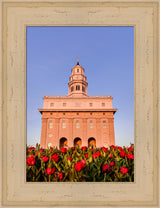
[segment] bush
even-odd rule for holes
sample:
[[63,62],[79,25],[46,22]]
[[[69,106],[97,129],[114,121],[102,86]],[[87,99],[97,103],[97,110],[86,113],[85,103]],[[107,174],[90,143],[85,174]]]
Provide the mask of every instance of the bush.
[[27,147],[26,150],[27,155],[26,158],[26,178],[28,182],[34,181],[41,182],[89,182],[122,182],[126,181],[130,182],[134,181],[134,145],[131,145],[129,148],[125,147],[112,146],[108,148],[103,147],[101,148],[90,148],[86,147],[78,148],[62,148],[60,151],[56,148],[45,149],[41,149],[38,145],[37,148],[31,147]]

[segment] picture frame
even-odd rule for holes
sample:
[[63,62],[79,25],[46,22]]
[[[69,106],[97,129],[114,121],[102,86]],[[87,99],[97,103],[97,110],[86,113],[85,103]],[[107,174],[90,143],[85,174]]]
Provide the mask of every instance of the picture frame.
[[[159,69],[158,61],[159,55],[159,36],[158,32],[159,24],[159,1],[99,1],[70,1],[64,0],[62,3],[57,0],[43,1],[8,1],[2,0],[0,5],[2,13],[1,30],[2,34],[1,47],[2,56],[1,59],[1,93],[1,106],[0,110],[2,121],[0,147],[1,165],[0,182],[2,187],[0,197],[0,207],[19,206],[24,206],[33,207],[37,206],[46,207],[50,206],[57,207],[144,207],[159,207],[159,156]],[[45,183],[26,183],[26,97],[26,26],[134,26],[135,55],[134,66],[134,117],[135,165],[135,181],[130,183],[123,182],[101,183],[97,182],[87,183]]]

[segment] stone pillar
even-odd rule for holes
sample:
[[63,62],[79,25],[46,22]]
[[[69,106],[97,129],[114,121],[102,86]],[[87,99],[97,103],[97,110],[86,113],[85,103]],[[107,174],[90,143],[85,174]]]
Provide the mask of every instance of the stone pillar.
[[114,126],[114,117],[112,118],[110,118],[108,119],[109,123],[108,121],[109,129],[109,145],[115,145],[115,139]]
[[46,144],[47,134],[47,120],[49,119],[45,118],[42,118],[42,122],[41,133],[41,140],[40,145],[42,148],[46,148]]
[[101,133],[102,123],[101,125],[101,120],[97,118],[96,121],[96,139],[95,137],[96,141],[96,147],[98,147],[102,146],[102,142]]
[[83,135],[82,142],[82,146],[88,146],[88,142],[87,133],[87,118],[83,118]]
[[68,141],[68,147],[73,147],[73,120],[74,119],[70,118],[68,120],[69,127],[68,125],[69,130],[69,134],[70,136],[68,139],[67,137]]
[[59,132],[60,124],[59,125],[60,119],[59,118],[55,118],[55,128],[54,129],[55,133],[55,137],[53,142],[53,146],[57,147],[58,149],[59,147],[59,140],[60,140],[59,136]]

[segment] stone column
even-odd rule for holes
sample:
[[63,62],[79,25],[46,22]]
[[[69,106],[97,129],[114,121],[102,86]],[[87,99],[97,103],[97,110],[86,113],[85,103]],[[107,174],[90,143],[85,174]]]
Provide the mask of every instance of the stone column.
[[101,125],[101,120],[97,118],[96,121],[96,139],[95,137],[96,141],[96,147],[97,147],[103,146],[102,142],[103,143],[102,141],[101,134],[102,123]]
[[72,147],[73,145],[73,119],[71,118],[68,119],[69,127],[68,125],[69,131],[69,135],[71,135],[67,138],[68,140],[68,147]]
[[55,125],[54,129],[55,133],[55,137],[53,142],[53,146],[57,147],[58,149],[59,147],[59,140],[60,140],[59,136],[59,132],[60,124],[59,125],[60,119],[59,118],[55,118]]
[[41,138],[40,145],[42,148],[46,148],[46,147],[47,143],[46,145],[47,133],[47,120],[49,119],[45,118],[42,118],[42,122],[41,133]]
[[108,119],[109,123],[108,121],[109,129],[109,145],[115,145],[115,139],[114,126],[114,117],[112,118],[110,118]]
[[83,118],[83,135],[82,142],[82,146],[88,146],[88,142],[87,133],[87,118]]

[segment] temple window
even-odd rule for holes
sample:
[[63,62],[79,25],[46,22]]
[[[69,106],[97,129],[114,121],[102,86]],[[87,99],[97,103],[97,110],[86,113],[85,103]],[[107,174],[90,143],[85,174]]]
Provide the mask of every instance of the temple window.
[[76,85],[76,90],[80,90],[80,85]]
[[76,128],[80,128],[80,124],[79,121],[76,121]]
[[106,128],[106,121],[103,121],[103,128]]
[[63,107],[66,107],[66,103],[63,103]]
[[74,89],[74,86],[71,87],[71,93]]
[[54,136],[52,134],[48,134],[48,137],[52,138],[50,137]]
[[85,92],[85,88],[86,87],[82,86],[82,91]]
[[90,121],[90,128],[93,128],[93,121]]
[[66,122],[64,121],[62,121],[62,128],[66,128]]
[[77,72],[79,72],[79,69],[77,69]]
[[102,103],[102,107],[106,106],[105,105],[105,103]]
[[50,107],[53,107],[54,105],[54,103],[50,103]]
[[89,103],[89,106],[92,107],[93,105],[93,103]]
[[49,128],[53,128],[53,122],[51,121],[49,121]]

